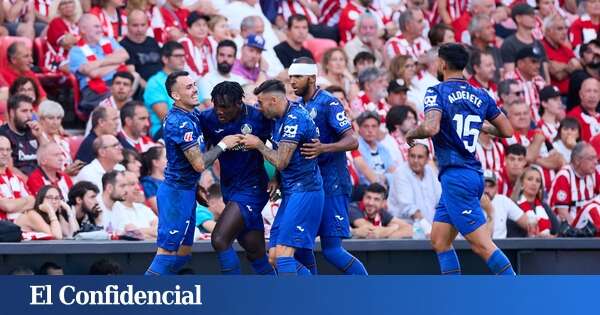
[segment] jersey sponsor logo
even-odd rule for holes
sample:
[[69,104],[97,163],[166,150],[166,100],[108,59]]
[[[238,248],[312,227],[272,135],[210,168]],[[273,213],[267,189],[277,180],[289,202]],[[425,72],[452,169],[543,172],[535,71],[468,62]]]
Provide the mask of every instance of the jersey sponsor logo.
[[436,100],[437,102],[437,97],[436,95],[432,95],[430,96],[426,96],[424,99],[424,108],[427,108],[433,106],[437,106]]
[[283,127],[283,137],[291,138],[295,138],[297,133],[298,125],[288,125]]
[[339,126],[342,127],[349,125],[350,123],[345,114],[343,111],[336,114],[336,119],[339,123]]
[[562,202],[566,201],[567,197],[567,193],[565,191],[561,190],[560,189],[557,193],[557,200]]
[[186,132],[183,137],[183,139],[185,142],[189,142],[193,140],[193,132],[189,131],[191,132]]

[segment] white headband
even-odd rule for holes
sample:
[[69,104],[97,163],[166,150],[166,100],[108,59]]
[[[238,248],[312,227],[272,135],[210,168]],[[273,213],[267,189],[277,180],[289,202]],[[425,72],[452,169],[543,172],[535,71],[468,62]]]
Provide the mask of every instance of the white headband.
[[288,71],[288,75],[292,76],[295,75],[315,75],[316,77],[318,70],[317,71],[317,66],[316,64],[294,63],[289,67]]

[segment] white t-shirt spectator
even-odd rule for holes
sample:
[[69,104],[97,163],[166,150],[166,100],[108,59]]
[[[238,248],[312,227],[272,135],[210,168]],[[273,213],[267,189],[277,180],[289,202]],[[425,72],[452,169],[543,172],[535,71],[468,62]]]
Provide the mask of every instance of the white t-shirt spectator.
[[[213,71],[211,71],[203,77],[198,80],[198,84],[200,91],[199,95],[200,95],[205,99],[211,99],[211,93],[214,87],[219,83],[226,81],[233,81],[238,83],[243,86],[244,84],[248,83],[246,79],[236,74],[230,73],[228,77],[224,76],[214,69]],[[199,101],[204,101],[203,99]]]
[[[98,187],[100,191],[98,195],[102,193],[103,188],[102,187],[102,176],[107,172],[96,158],[90,163],[83,167],[76,177],[74,178],[73,182],[76,183],[80,181],[88,181],[94,184]],[[118,163],[114,168],[114,170],[121,171],[125,171],[125,167]]]
[[97,197],[98,205],[101,210],[101,212],[96,222],[96,224],[103,227],[104,231],[108,232],[106,233],[111,233],[115,231],[114,226],[112,222],[113,210],[112,208],[109,209],[105,204],[102,198],[102,194],[97,194]]
[[516,222],[524,213],[516,203],[506,196],[498,194],[497,193],[492,201],[492,205],[494,209],[494,224],[493,239],[503,239],[507,237],[507,219],[510,219]]
[[132,209],[121,202],[116,202],[113,207],[112,220],[114,228],[118,233],[125,231],[125,226],[130,224],[134,225],[138,228],[147,228],[151,227],[152,222],[158,218],[150,208],[140,203],[133,203]]
[[430,165],[425,166],[423,179],[418,178],[416,174],[412,171],[407,163],[402,163],[399,168],[392,176],[392,181],[388,201],[388,210],[395,216],[401,218],[409,218],[419,209],[424,218],[429,222],[433,222],[434,215],[436,206],[441,196],[441,186],[438,180],[437,173],[432,169]]

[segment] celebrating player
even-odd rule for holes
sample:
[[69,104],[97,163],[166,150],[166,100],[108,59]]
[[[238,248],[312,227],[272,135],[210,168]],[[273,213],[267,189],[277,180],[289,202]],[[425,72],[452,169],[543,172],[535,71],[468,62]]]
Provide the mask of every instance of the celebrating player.
[[431,236],[432,245],[437,254],[442,274],[460,274],[460,264],[451,243],[459,232],[468,240],[474,252],[485,260],[489,268],[494,274],[515,275],[510,262],[504,254],[493,242],[485,225],[486,221],[480,205],[480,200],[484,187],[480,162],[475,158],[476,144],[480,130],[499,137],[510,137],[513,133],[512,127],[505,116],[497,107],[494,100],[482,89],[471,86],[465,79],[462,74],[469,57],[467,50],[461,44],[444,44],[439,49],[439,58],[438,71],[443,77],[443,82],[427,90],[424,100],[425,121],[416,129],[409,132],[406,137],[410,145],[416,139],[432,137],[440,172],[439,176],[442,187],[442,194],[435,213]]
[[213,163],[222,152],[237,145],[241,137],[232,135],[224,138],[215,146],[205,153],[201,154],[202,137],[196,116],[192,112],[198,103],[198,92],[195,81],[184,71],[170,73],[165,84],[168,95],[174,100],[174,105],[165,119],[164,126],[164,137],[167,156],[167,167],[165,171],[165,180],[159,187],[157,193],[157,202],[159,219],[158,223],[157,252],[145,275],[163,275],[174,274],[191,259],[191,245],[193,244],[195,227],[196,187],[201,172]]
[[[221,185],[224,200],[227,204],[216,225],[211,237],[211,243],[217,253],[223,274],[240,274],[240,263],[237,255],[232,246],[233,240],[237,238],[240,245],[244,248],[254,270],[258,274],[274,274],[273,268],[270,264],[265,253],[264,226],[261,212],[270,197],[267,191],[268,178],[264,166],[264,160],[261,154],[255,150],[244,150],[239,146],[232,150],[228,150],[219,156]],[[216,146],[218,142],[231,135],[251,134],[255,135],[264,142],[271,135],[272,121],[264,117],[257,108],[241,103],[245,93],[239,83],[228,81],[224,81],[215,86],[211,94],[214,107],[199,113],[199,119],[204,139],[208,146]]]
[[[349,213],[349,199],[352,190],[350,176],[348,171],[345,152],[356,149],[358,145],[351,124],[345,114],[343,105],[332,95],[328,92],[320,89],[316,86],[317,66],[311,58],[301,57],[293,62],[288,71],[292,87],[296,95],[301,97],[298,101],[302,103],[319,129],[319,138],[303,145],[301,151],[304,156],[310,159],[318,158],[318,162],[321,173],[325,195],[322,220],[318,232],[324,257],[341,271],[347,274],[366,275],[367,273],[362,263],[342,247],[342,238],[350,238]],[[296,250],[295,257],[306,266],[310,267],[312,273],[316,274],[316,265],[313,252],[305,250]]]
[[240,142],[248,149],[256,149],[269,161],[274,164],[281,176],[281,187],[283,198],[271,230],[270,239],[270,247],[274,248],[277,268],[279,275],[311,275],[310,271],[293,257],[296,250],[304,249],[312,251],[321,219],[324,197],[322,180],[316,159],[309,159],[302,155],[300,149],[304,143],[312,143],[314,139],[318,139],[319,135],[315,124],[307,111],[298,104],[287,100],[283,82],[276,80],[267,80],[254,90],[263,113],[267,118],[276,119],[271,140],[275,149],[269,149],[264,142],[254,135],[246,134]]

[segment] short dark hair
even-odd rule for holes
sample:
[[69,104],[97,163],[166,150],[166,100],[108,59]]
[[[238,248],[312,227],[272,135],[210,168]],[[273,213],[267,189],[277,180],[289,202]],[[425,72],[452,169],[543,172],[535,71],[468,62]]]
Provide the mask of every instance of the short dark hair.
[[238,82],[230,81],[224,81],[217,84],[213,89],[211,93],[211,98],[214,105],[219,104],[219,106],[226,104],[229,106],[239,106],[243,103],[244,91],[242,87]]
[[259,86],[254,89],[253,93],[256,95],[263,93],[275,92],[279,92],[285,94],[286,92],[285,86],[283,82],[279,80],[275,79],[269,79],[260,84]]
[[455,43],[447,43],[441,45],[438,52],[438,56],[445,61],[448,66],[450,70],[458,71],[462,71],[466,66],[468,62],[469,58],[469,54],[467,50],[464,45]]
[[183,76],[187,76],[190,74],[186,71],[177,71],[168,75],[165,85],[167,92],[168,96],[172,98],[172,88],[176,83],[178,78]]
[[365,193],[368,192],[380,194],[382,195],[384,199],[387,199],[387,189],[382,185],[378,183],[373,183],[371,184],[365,188]]
[[353,61],[353,65],[356,67],[358,64],[360,62],[368,60],[372,61],[373,63],[376,61],[376,57],[372,53],[365,51],[361,51],[354,57]]
[[236,55],[237,53],[237,45],[233,41],[228,39],[224,39],[219,42],[216,49],[217,54],[221,47],[230,47],[234,49]]
[[126,118],[133,118],[135,114],[136,107],[145,107],[144,103],[140,101],[134,100],[128,102],[121,108],[120,113],[120,117],[121,123],[124,127],[125,125]]
[[366,120],[371,119],[375,119],[379,125],[381,122],[380,118],[377,112],[371,111],[365,111],[359,115],[357,119],[356,119],[359,126],[363,126],[362,125]]
[[122,150],[123,158],[123,164],[126,165],[130,163],[134,160],[136,160],[141,163],[141,158],[140,154],[136,151],[132,149],[124,149]]
[[16,110],[20,107],[21,103],[24,103],[33,104],[33,100],[28,96],[20,94],[15,94],[17,95],[11,95],[8,100],[7,103],[7,108],[9,112],[12,110]]
[[492,56],[491,51],[487,50],[473,49],[471,52],[469,62],[470,68],[473,69],[473,74],[474,72],[474,66],[481,66],[481,60],[483,55],[488,55]]
[[151,175],[153,170],[153,161],[157,160],[161,157],[162,153],[165,148],[162,146],[154,146],[150,148],[145,152],[141,154],[141,159],[142,165],[140,170],[140,174],[142,177]]
[[324,90],[328,92],[333,94],[338,92],[343,94],[345,99],[347,99],[347,94],[345,90],[341,87],[336,85],[331,85],[327,87]]
[[310,24],[306,16],[304,15],[298,14],[294,14],[289,17],[287,21],[287,26],[288,30],[292,28],[294,22],[300,22],[304,21],[308,24],[310,25]]
[[513,85],[518,85],[518,82],[514,79],[507,79],[499,82],[498,87],[498,94],[499,96],[509,94],[510,92],[510,86]]
[[100,119],[106,119],[107,113],[107,108],[104,106],[98,106],[92,111],[91,116],[91,121],[92,125],[91,128],[94,129],[96,128],[98,124]]
[[409,113],[412,113],[417,120],[418,116],[414,109],[408,106],[402,105],[404,106],[394,106],[390,109],[386,115],[385,123],[387,128],[390,134],[396,130],[395,125],[401,125],[407,118]]
[[583,54],[588,51],[589,46],[594,45],[600,48],[600,39],[597,39],[597,38],[581,45],[579,52],[579,57],[582,58],[583,58]]
[[512,155],[522,156],[526,156],[527,152],[527,149],[522,145],[518,143],[516,143],[508,146],[505,153],[505,156]]
[[16,54],[17,52],[17,48],[21,45],[25,46],[27,47],[25,43],[22,41],[19,40],[15,41],[8,46],[7,51],[6,50],[8,62],[12,64],[12,60]]
[[163,46],[160,51],[161,57],[171,57],[174,51],[177,50],[183,50],[184,48],[181,44],[175,41],[167,41]]
[[24,76],[20,76],[11,84],[9,90],[9,94],[10,96],[18,94],[18,90],[23,86],[28,83],[31,83],[33,87],[35,95],[35,100],[33,100],[34,102],[40,99],[40,92],[38,86],[33,78],[28,77]]
[[196,11],[192,11],[188,16],[186,20],[186,25],[187,23],[188,28],[192,28],[191,27],[195,22],[199,20],[204,20],[208,25],[208,23],[210,20],[209,16],[202,14]]
[[48,275],[48,271],[51,269],[58,270],[62,270],[63,268],[57,264],[53,262],[44,262],[46,263],[42,264],[39,270],[39,274],[42,275]]
[[76,199],[79,198],[83,198],[85,194],[89,191],[94,191],[97,195],[99,192],[99,188],[94,184],[88,181],[80,181],[73,185],[68,194],[68,203],[72,206],[76,205]]
[[577,141],[578,143],[581,139],[581,126],[579,122],[576,118],[572,117],[564,117],[560,122],[559,126],[555,140],[556,140],[560,139],[560,135],[562,130],[565,129],[577,129],[579,134],[579,138],[578,136]]
[[437,46],[442,43],[446,31],[448,31],[455,32],[453,28],[450,26],[444,23],[439,23],[431,27],[431,28],[428,33],[428,37],[430,41],[432,46]]
[[222,197],[222,194],[220,184],[216,183],[213,183],[207,190],[207,199],[220,198]]
[[115,73],[113,77],[113,83],[116,78],[121,78],[129,80],[131,83],[132,84],[133,84],[135,80],[133,75],[130,72],[126,71],[119,71]]
[[106,173],[102,176],[102,186],[103,190],[106,190],[107,186],[110,185],[115,185],[117,176],[124,173],[121,171],[113,170]]

